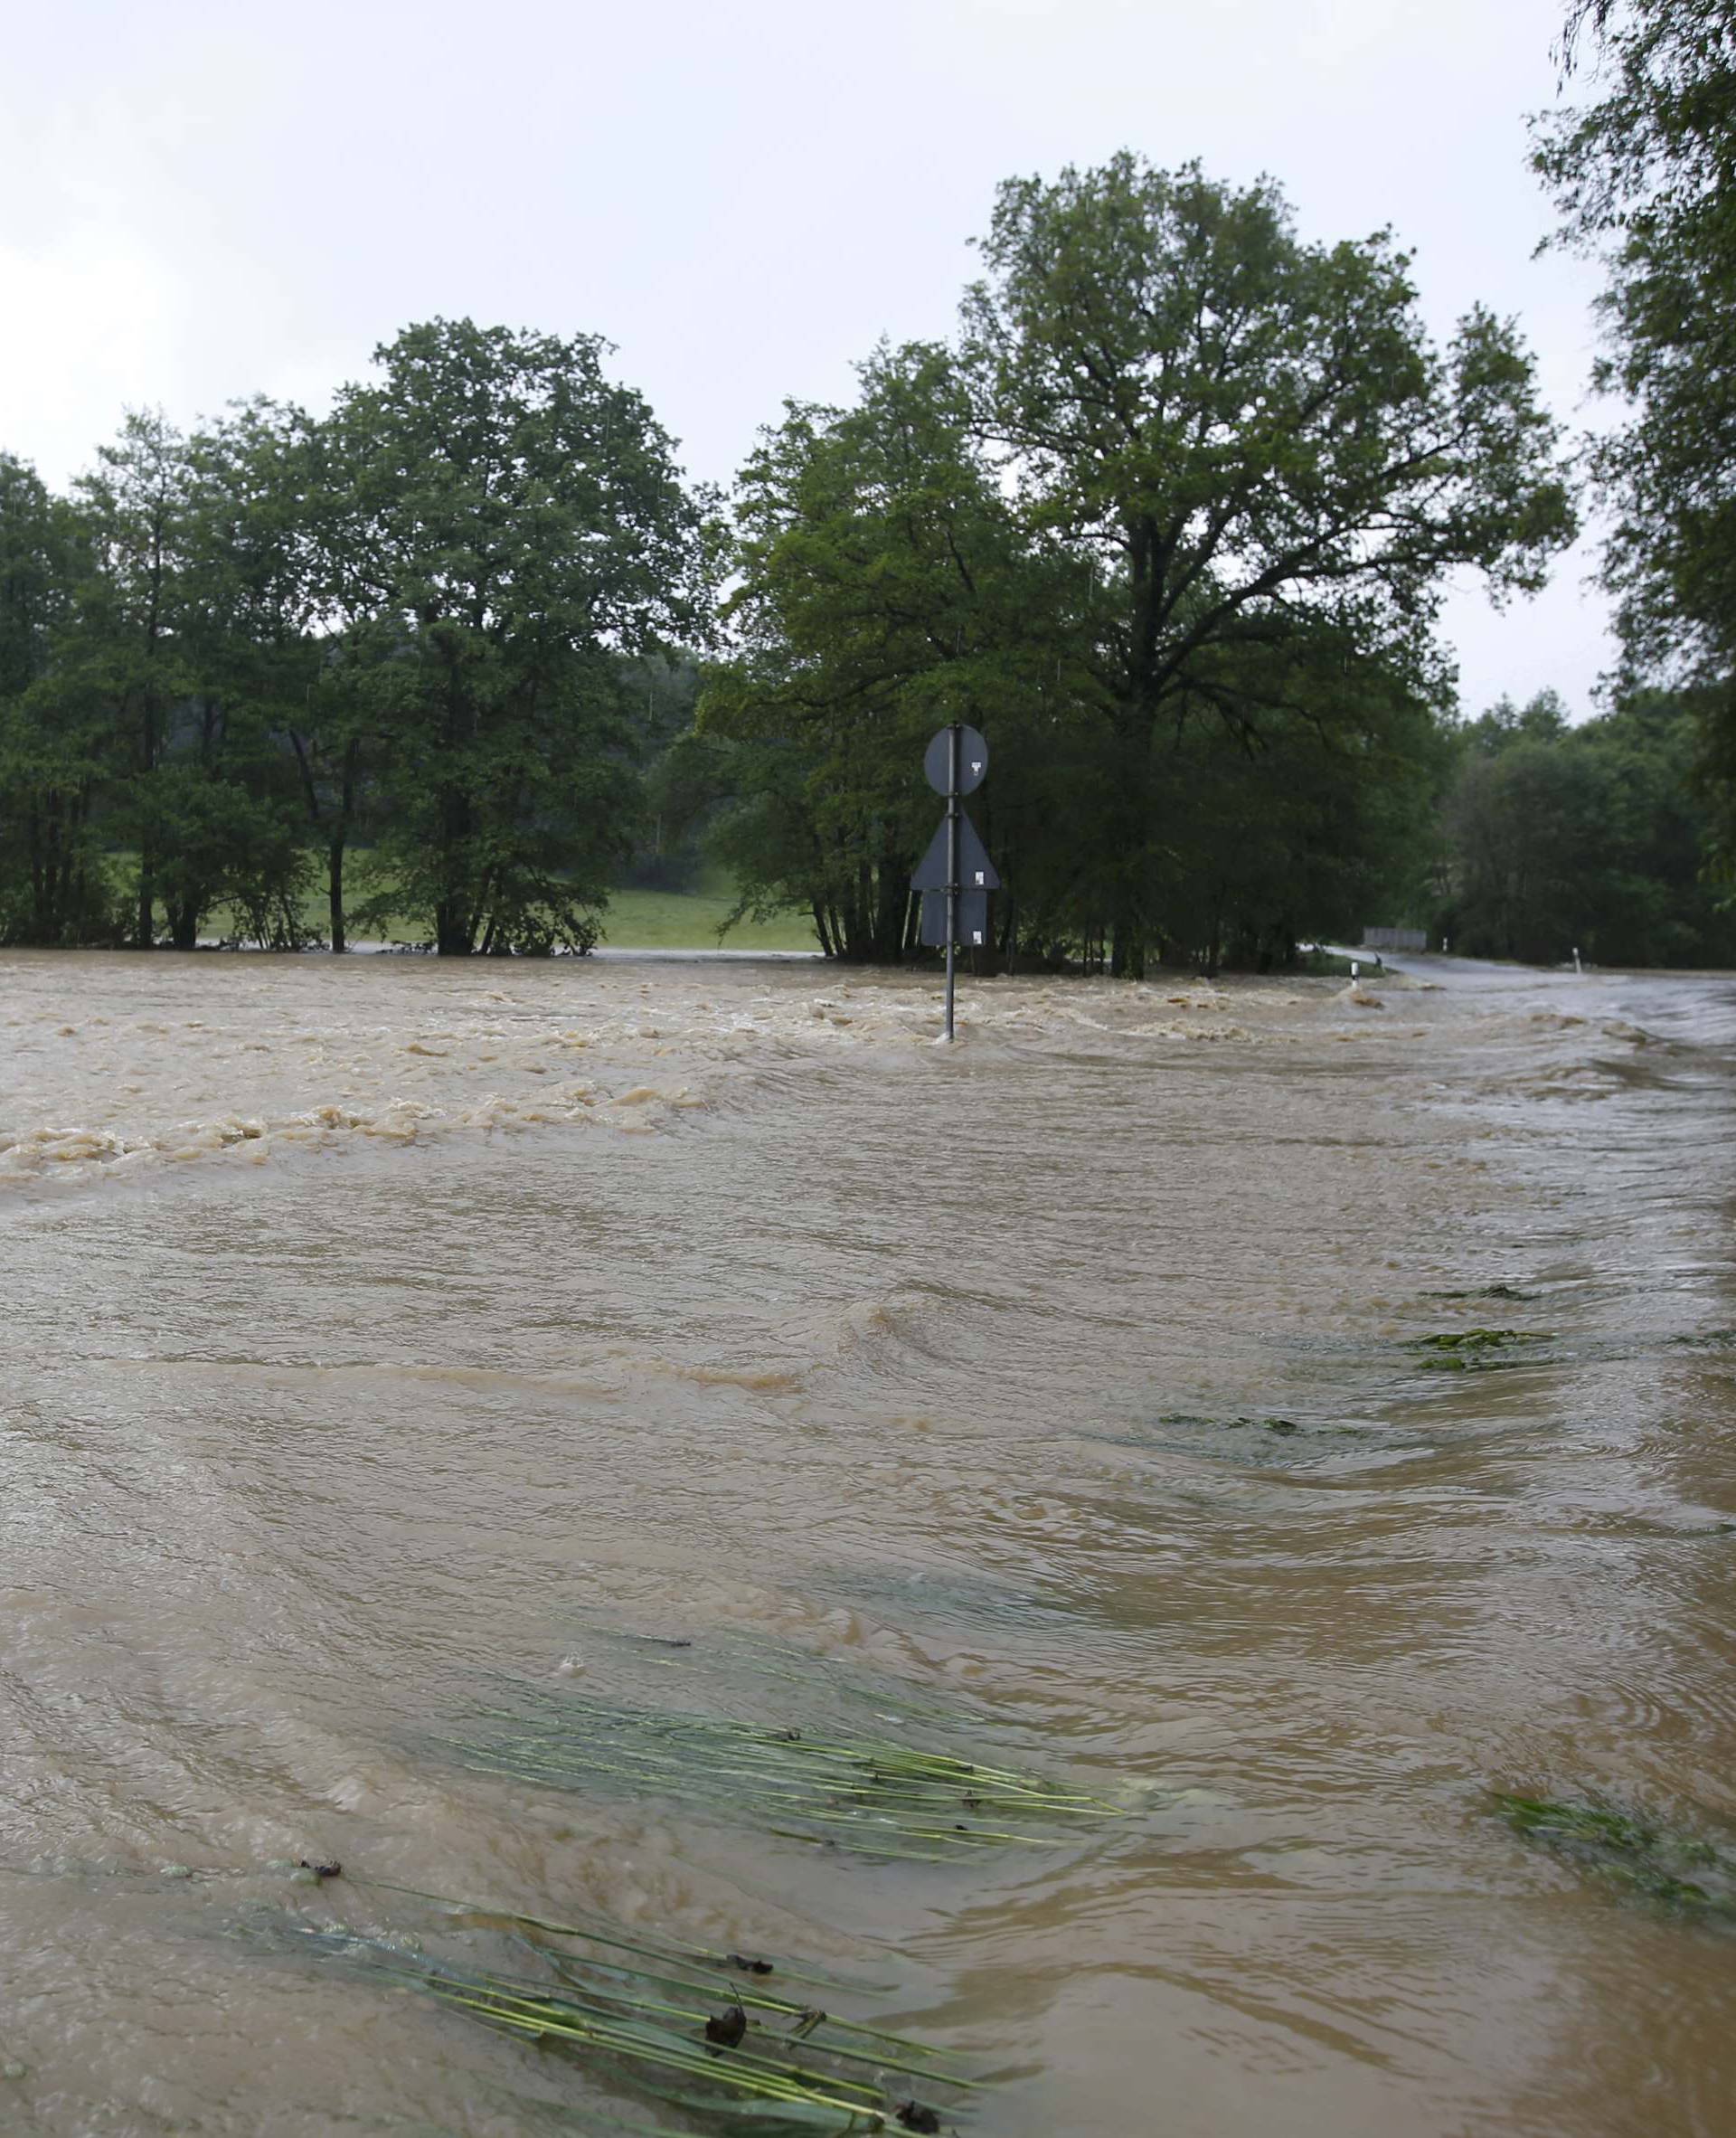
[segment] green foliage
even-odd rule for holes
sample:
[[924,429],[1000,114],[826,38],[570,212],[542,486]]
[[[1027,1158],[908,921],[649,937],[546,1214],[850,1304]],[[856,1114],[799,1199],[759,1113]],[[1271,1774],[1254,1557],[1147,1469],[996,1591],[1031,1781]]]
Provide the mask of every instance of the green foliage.
[[206,918],[222,901],[237,900],[257,917],[263,940],[294,944],[300,937],[293,917],[303,869],[293,794],[273,732],[281,700],[306,662],[294,639],[265,628],[271,608],[269,569],[255,553],[240,435],[245,425],[186,440],[157,414],[133,413],[79,488],[80,569],[70,586],[66,621],[50,665],[53,693],[106,738],[104,833],[133,856],[132,941],[142,948],[156,941],[160,904],[172,943],[191,949]]
[[1547,1334],[1524,1334],[1522,1329],[1445,1329],[1436,1336],[1415,1336],[1406,1349],[1421,1352],[1421,1367],[1429,1373],[1505,1373],[1509,1367],[1528,1365],[1524,1346],[1549,1342]]
[[[709,856],[736,881],[739,919],[806,914],[833,956],[892,960],[915,951],[910,875],[939,813],[913,771],[934,727],[967,718],[989,735],[995,773],[971,809],[1005,882],[987,959],[1292,966],[1298,943],[1384,920],[1429,921],[1464,950],[1547,960],[1710,963],[1736,951],[1706,866],[1736,873],[1736,749],[1724,489],[1736,459],[1718,429],[1727,318],[1687,317],[1702,267],[1720,289],[1731,0],[1591,1],[1567,28],[1604,39],[1608,95],[1544,134],[1539,153],[1582,238],[1615,248],[1612,381],[1638,397],[1641,416],[1599,465],[1627,502],[1614,550],[1636,660],[1669,646],[1697,679],[1670,696],[1628,689],[1612,714],[1573,730],[1552,700],[1456,727],[1433,629],[1448,573],[1480,572],[1496,600],[1535,587],[1573,527],[1553,426],[1512,326],[1473,309],[1443,348],[1422,327],[1407,256],[1388,233],[1333,245],[1305,243],[1276,184],[1236,187],[1131,156],[1001,187],[956,341],[876,350],[848,407],[790,403],[741,471],[732,549],[641,397],[605,375],[606,344],[440,319],[405,328],[324,418],[257,401],[190,438],[138,412],[67,502],[0,459],[0,938],[193,945],[213,922],[278,948],[308,941],[316,878],[334,948],[358,924],[424,932],[444,953],[589,949],[613,884],[685,890]],[[726,570],[727,656],[703,665]]]
[[840,957],[896,959],[910,941],[909,871],[932,829],[933,799],[910,774],[934,726],[955,717],[993,722],[1001,752],[986,830],[1001,848],[1003,874],[1024,877],[1023,819],[1061,801],[1053,743],[1067,750],[1065,704],[1054,678],[1067,645],[1059,617],[1066,594],[1049,562],[1028,544],[970,434],[969,399],[947,352],[921,345],[880,352],[862,368],[860,402],[848,411],[793,404],[743,471],[738,508],[740,588],[725,609],[741,639],[741,657],[710,673],[700,709],[712,779],[726,803],[714,847],[742,882],[746,911],[798,903],[813,911],[823,944]]
[[382,381],[344,389],[315,452],[323,488],[315,504],[316,562],[324,600],[341,613],[343,661],[392,762],[392,807],[378,840],[400,909],[425,918],[442,953],[590,948],[611,873],[631,848],[638,801],[618,653],[642,655],[704,628],[708,554],[702,506],[683,488],[665,435],[638,395],[605,380],[602,344],[439,321],[408,329],[378,355]]
[[1706,878],[1714,816],[1697,779],[1700,722],[1691,699],[1637,691],[1606,715],[1571,729],[1552,693],[1519,711],[1505,703],[1460,732],[1459,765],[1444,803],[1448,885],[1433,920],[1462,952],[1543,962],[1563,962],[1574,951],[1602,964],[1717,965],[1736,957],[1736,923]]
[[979,825],[1016,896],[1001,906],[1005,951],[1080,955],[1108,936],[1114,970],[1137,971],[1151,950],[1272,965],[1290,960],[1298,933],[1355,926],[1412,869],[1434,783],[1443,682],[1428,635],[1445,572],[1473,565],[1501,592],[1534,586],[1571,526],[1551,423],[1536,406],[1529,361],[1505,325],[1473,313],[1443,355],[1420,327],[1405,260],[1386,238],[1325,249],[1301,243],[1274,185],[1240,191],[1119,156],[1101,169],[1002,187],[958,345],[879,351],[850,410],[792,406],[743,471],[738,520],[737,659],[710,677],[700,712],[711,774],[729,807],[718,837],[755,910],[777,902],[811,905],[826,946],[846,956],[895,956],[910,937],[907,879],[934,817],[908,769],[934,725],[958,716],[983,726],[996,757]]
[[1113,771],[1109,838],[1116,970],[1135,970],[1161,923],[1170,882],[1154,799],[1161,777],[1157,743],[1214,723],[1251,755],[1297,721],[1353,761],[1367,743],[1366,712],[1330,680],[1367,665],[1418,698],[1432,695],[1429,628],[1448,569],[1476,567],[1498,594],[1534,587],[1572,527],[1552,424],[1536,403],[1531,363],[1508,325],[1474,310],[1443,355],[1421,328],[1406,259],[1386,235],[1324,248],[1299,241],[1284,196],[1269,181],[1240,190],[1208,180],[1195,166],[1165,174],[1124,153],[1099,169],[1003,184],[982,253],[988,271],[966,299],[963,358],[981,434],[994,442],[1027,525],[1090,575],[1087,704],[1107,727]]
[[1617,595],[1628,662],[1634,675],[1695,686],[1716,781],[1719,840],[1728,854],[1736,829],[1736,0],[1601,0],[1572,9],[1569,37],[1590,31],[1599,39],[1598,99],[1538,122],[1535,163],[1563,211],[1563,240],[1603,257],[1609,270],[1601,307],[1607,345],[1596,382],[1632,412],[1590,449],[1591,471],[1613,519],[1604,557],[1605,582]]
[[51,497],[31,468],[0,453],[0,943],[83,944],[111,941],[118,927],[93,816],[94,802],[110,766],[114,740],[86,691],[55,670],[55,649],[68,626],[73,585],[80,565],[79,529],[68,507]]
[[1736,1925],[1736,1855],[1688,1830],[1675,1829],[1599,1799],[1566,1800],[1495,1792],[1493,1808],[1516,1833],[1626,1893],[1699,1920]]
[[[329,421],[258,401],[189,439],[155,412],[135,412],[69,503],[51,499],[29,469],[0,459],[0,940],[52,943],[113,940],[193,948],[214,915],[270,948],[308,942],[307,893],[322,863],[332,944],[344,949],[351,919],[344,864],[357,837],[367,840],[374,914],[426,924],[442,951],[589,950],[612,873],[630,850],[640,817],[639,759],[665,749],[675,717],[641,718],[637,692],[670,634],[694,640],[707,629],[712,542],[703,500],[683,488],[666,439],[638,396],[603,377],[604,344],[479,328],[463,320],[411,327],[381,353],[382,380],[342,389]],[[111,910],[110,875],[126,877],[127,920]]]

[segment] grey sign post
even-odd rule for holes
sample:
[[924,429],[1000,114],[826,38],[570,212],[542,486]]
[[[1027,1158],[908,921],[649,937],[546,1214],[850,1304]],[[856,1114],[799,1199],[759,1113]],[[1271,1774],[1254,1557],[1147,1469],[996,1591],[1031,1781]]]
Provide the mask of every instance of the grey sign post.
[[924,769],[930,786],[947,798],[947,814],[910,882],[922,895],[920,941],[927,945],[946,947],[945,1042],[953,1043],[956,976],[956,945],[961,940],[976,948],[986,943],[988,895],[1001,882],[961,802],[961,797],[976,790],[986,774],[987,747],[978,730],[955,722],[936,733],[925,752]]

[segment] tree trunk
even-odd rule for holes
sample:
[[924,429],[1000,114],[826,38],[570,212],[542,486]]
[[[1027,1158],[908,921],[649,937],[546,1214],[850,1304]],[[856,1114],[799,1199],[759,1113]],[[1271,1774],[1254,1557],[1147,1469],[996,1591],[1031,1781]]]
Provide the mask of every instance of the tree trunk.
[[441,801],[441,880],[444,889],[436,905],[436,949],[440,956],[469,956],[474,949],[476,928],[482,915],[472,904],[465,883],[466,846],[473,823],[467,797],[460,790],[448,788]]
[[435,910],[437,953],[441,956],[469,956],[473,949],[473,938],[468,909],[457,899],[448,897],[439,901]]
[[876,871],[878,880],[874,918],[874,953],[877,962],[898,963],[902,951],[906,919],[910,902],[908,890],[901,888],[908,881],[908,870],[901,866],[898,856],[882,856]]
[[1155,721],[1152,713],[1138,705],[1124,706],[1116,724],[1116,797],[1110,818],[1110,835],[1117,847],[1112,860],[1109,969],[1112,978],[1144,979],[1149,917],[1146,910],[1148,876],[1147,857],[1151,829],[1151,758]]
[[344,872],[345,844],[341,833],[333,838],[328,848],[328,903],[331,947],[334,953],[342,954],[347,950],[344,895]]
[[147,839],[141,847],[136,920],[135,947],[145,951],[154,947],[154,885],[153,877],[154,857]]

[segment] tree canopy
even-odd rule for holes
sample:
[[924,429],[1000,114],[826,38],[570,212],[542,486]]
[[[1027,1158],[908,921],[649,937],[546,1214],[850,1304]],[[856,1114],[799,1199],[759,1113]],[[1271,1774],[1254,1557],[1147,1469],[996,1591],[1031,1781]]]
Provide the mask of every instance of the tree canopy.
[[[1304,243],[1275,184],[1237,188],[1121,155],[1102,168],[1002,186],[955,347],[884,351],[864,366],[854,409],[792,408],[744,471],[736,561],[742,658],[712,686],[703,716],[715,733],[761,741],[743,862],[764,859],[759,880],[835,903],[841,881],[857,905],[908,863],[908,758],[925,723],[962,715],[1017,744],[1000,758],[1043,768],[1026,797],[1001,784],[1033,931],[1108,940],[1112,970],[1136,972],[1152,950],[1280,941],[1322,907],[1293,867],[1249,872],[1244,846],[1257,822],[1275,855],[1310,852],[1345,885],[1367,873],[1377,786],[1404,756],[1400,733],[1423,734],[1443,686],[1430,629],[1446,572],[1472,566],[1499,595],[1534,587],[1574,526],[1552,422],[1537,403],[1531,364],[1510,325],[1474,311],[1442,352],[1422,329],[1406,258],[1386,235],[1330,246]],[[885,953],[903,921],[896,919],[843,924]],[[1277,826],[1313,793],[1312,832]],[[804,764],[815,807],[801,809],[791,764]],[[1201,840],[1237,864],[1201,862]]]
[[1573,727],[1554,694],[1544,693],[1521,709],[1505,701],[1458,731],[1443,812],[1443,882],[1429,919],[1463,952],[1544,962],[1562,962],[1575,951],[1601,964],[1689,965],[1726,964],[1736,953],[1736,917],[1722,907],[1702,866],[1710,810],[1695,782],[1696,708],[1689,698],[1637,691],[1599,717]]
[[606,345],[439,320],[410,327],[376,354],[377,377],[341,388],[326,419],[258,401],[188,438],[154,412],[134,412],[68,500],[56,500],[15,460],[0,463],[0,934],[11,940],[192,944],[218,911],[248,939],[275,948],[306,941],[305,894],[323,864],[333,947],[348,940],[346,860],[358,832],[366,835],[363,917],[425,928],[441,952],[590,948],[616,866],[634,844],[645,737],[627,716],[637,667],[661,650],[700,642],[710,628],[714,551],[710,496],[682,479],[670,441],[640,396],[605,375]]
[[1619,621],[1630,677],[1694,686],[1707,742],[1726,786],[1736,762],[1736,0],[1611,0],[1573,9],[1566,35],[1597,38],[1599,68],[1585,80],[1598,94],[1538,122],[1535,162],[1563,211],[1562,238],[1605,259],[1608,274],[1600,307],[1606,344],[1596,383],[1625,407],[1626,419],[1591,446],[1591,476],[1610,520],[1604,577],[1619,601]]
[[918,955],[909,878],[936,813],[916,771],[932,729],[965,718],[989,735],[995,776],[972,806],[1004,879],[987,956],[1142,971],[1150,957],[1283,965],[1302,941],[1403,918],[1511,955],[1711,956],[1725,940],[1704,861],[1736,849],[1730,316],[1701,300],[1736,279],[1729,184],[1733,0],[1588,0],[1564,22],[1561,56],[1577,83],[1596,40],[1598,99],[1548,122],[1536,148],[1574,236],[1611,260],[1605,381],[1635,412],[1592,462],[1617,515],[1608,568],[1622,596],[1629,671],[1609,714],[1575,730],[1548,701],[1461,724],[1436,626],[1448,574],[1479,576],[1495,602],[1534,591],[1576,526],[1562,444],[1514,324],[1474,306],[1442,343],[1422,323],[1409,256],[1391,232],[1307,241],[1275,181],[1236,185],[1133,156],[1000,186],[953,336],[871,351],[840,405],[788,402],[741,469],[730,526],[600,340],[437,318],[404,328],[322,415],[257,400],[184,435],[158,412],[136,412],[64,498],[0,456],[0,941],[193,945],[215,926],[271,948],[399,930],[446,954],[587,950],[624,875],[676,882],[701,845],[734,876],[741,912],[807,908],[829,954],[861,960]]

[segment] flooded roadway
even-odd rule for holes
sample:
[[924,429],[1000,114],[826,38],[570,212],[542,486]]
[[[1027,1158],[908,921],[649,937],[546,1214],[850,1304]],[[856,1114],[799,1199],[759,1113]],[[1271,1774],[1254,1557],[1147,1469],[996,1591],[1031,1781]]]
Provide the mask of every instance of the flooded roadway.
[[[1735,1940],[1525,1847],[1489,1811],[1492,1789],[1607,1799],[1719,1838],[1736,1830],[1736,1319],[1731,1249],[1736,982],[1539,975],[1425,960],[1365,1007],[1332,982],[971,985],[962,1046],[942,1052],[932,986],[808,966],[11,956],[0,960],[0,2131],[38,2133],[506,2133],[608,2128],[609,2094],[434,2007],[259,1957],[236,1928],[265,1908],[377,1916],[370,1878],[545,1914],[585,1906],[703,1943],[805,1951],[895,1982],[898,2020],[1003,2079],[959,2126],[991,2138],[1429,2138],[1476,2133],[1717,2138],[1736,2124]],[[967,1749],[1114,1794],[1130,1815],[1062,1847],[940,1866],[846,1859],[626,1792],[565,1794],[467,1769],[447,1751],[503,1678],[795,1726],[812,1710],[919,1704]],[[1499,1325],[1505,1348],[1463,1371],[1421,1339]],[[343,1898],[267,1868],[317,1854],[344,1862]]]

